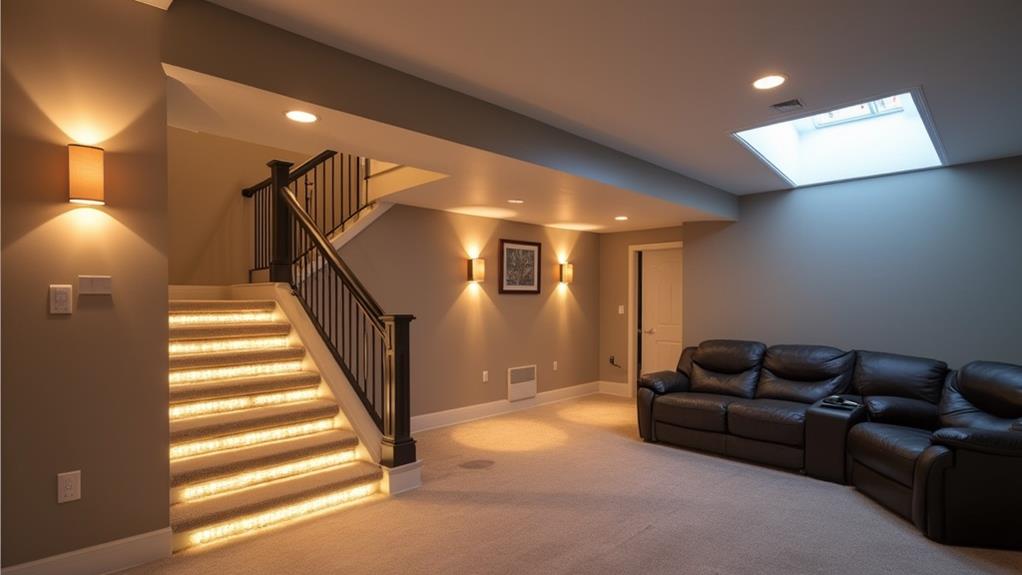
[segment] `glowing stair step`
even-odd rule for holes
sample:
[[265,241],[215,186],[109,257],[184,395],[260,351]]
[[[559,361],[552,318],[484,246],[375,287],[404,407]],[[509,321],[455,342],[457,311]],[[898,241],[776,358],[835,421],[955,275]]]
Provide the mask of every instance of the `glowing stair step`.
[[212,486],[226,490],[245,486],[245,480],[253,481],[253,476],[264,475],[254,478],[260,482],[308,471],[354,460],[358,443],[357,437],[349,430],[336,429],[309,436],[257,445],[245,448],[171,461],[171,501],[176,502],[207,495],[212,491],[211,484],[227,484]]
[[316,372],[310,371],[298,371],[284,374],[239,378],[233,378],[192,383],[175,384],[170,386],[169,391],[171,404],[240,396],[259,393],[267,393],[282,392],[292,390],[318,387],[322,377]]
[[274,336],[287,336],[291,330],[291,324],[284,322],[241,322],[239,323],[183,324],[170,326],[170,340],[175,341],[199,339],[218,339]]
[[174,420],[170,421],[170,437],[173,451],[176,444],[229,435],[234,435],[262,429],[336,417],[340,407],[333,400],[320,399],[229,412]]
[[174,314],[207,313],[242,312],[273,312],[276,308],[276,303],[272,300],[169,300],[169,313]]
[[229,351],[171,355],[169,359],[171,372],[194,369],[264,363],[284,362],[301,360],[305,355],[305,349],[301,347],[276,348],[247,350],[233,350]]
[[[307,514],[322,511],[375,491],[382,474],[378,466],[370,463],[356,461],[325,470],[262,484],[222,495],[179,504],[171,506],[171,526],[174,532],[174,546],[176,550],[223,537],[254,531],[280,523],[298,519]],[[365,491],[351,491],[366,485]]]

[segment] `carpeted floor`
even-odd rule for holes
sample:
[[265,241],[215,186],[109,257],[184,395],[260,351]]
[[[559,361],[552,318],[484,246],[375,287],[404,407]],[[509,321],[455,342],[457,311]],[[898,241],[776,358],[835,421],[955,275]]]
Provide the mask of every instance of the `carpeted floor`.
[[423,488],[406,494],[356,506],[257,536],[182,554],[129,572],[142,574],[460,574],[507,573],[652,574],[811,573],[904,574],[1022,573],[1022,553],[941,546],[927,540],[910,525],[852,489],[772,469],[637,440],[632,403],[607,396],[590,396],[512,414],[417,434],[419,453],[425,462]]

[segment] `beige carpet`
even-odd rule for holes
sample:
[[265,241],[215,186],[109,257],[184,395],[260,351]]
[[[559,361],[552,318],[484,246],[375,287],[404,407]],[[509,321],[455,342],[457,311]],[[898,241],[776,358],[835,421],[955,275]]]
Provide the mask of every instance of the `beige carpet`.
[[566,573],[595,574],[866,573],[905,574],[1022,573],[1022,553],[941,546],[925,539],[910,525],[849,488],[767,468],[660,445],[649,445],[638,441],[631,402],[606,396],[591,396],[508,415],[418,434],[419,456],[425,460],[423,488],[410,493],[357,506],[218,547],[188,552],[130,572],[161,574],[387,574]]

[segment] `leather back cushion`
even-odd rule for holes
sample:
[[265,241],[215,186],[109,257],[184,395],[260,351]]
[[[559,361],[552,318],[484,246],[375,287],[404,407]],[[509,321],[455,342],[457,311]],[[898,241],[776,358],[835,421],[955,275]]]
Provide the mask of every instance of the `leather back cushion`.
[[939,402],[948,368],[945,362],[931,359],[878,352],[858,351],[856,355],[856,362],[853,378],[853,388],[856,393],[866,396],[891,396],[922,400],[934,404]]
[[684,349],[680,357],[676,370],[679,372],[683,373],[691,378],[692,372],[693,355],[697,348],[693,346]]
[[762,372],[756,393],[756,397],[808,403],[812,403],[827,396],[844,392],[850,383],[855,356],[855,352],[847,352],[833,347],[801,345],[779,345],[770,347],[765,353]]
[[960,372],[950,374],[939,407],[939,423],[945,427],[974,427],[992,430],[1009,430],[1017,418],[1022,417],[1022,367],[1008,364],[989,362],[973,362],[963,367]]
[[754,398],[761,365],[766,348],[763,343],[733,340],[709,340],[701,343],[692,355],[691,391],[696,392],[729,395],[747,398]]

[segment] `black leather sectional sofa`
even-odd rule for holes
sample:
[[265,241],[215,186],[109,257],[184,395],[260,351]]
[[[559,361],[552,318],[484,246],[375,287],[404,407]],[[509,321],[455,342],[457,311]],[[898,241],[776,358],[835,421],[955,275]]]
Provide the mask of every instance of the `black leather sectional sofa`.
[[[942,543],[1022,548],[1022,366],[990,362],[971,362],[955,372],[938,360],[867,351],[846,351],[827,346],[781,345],[769,347],[756,341],[712,340],[684,350],[675,371],[644,374],[637,384],[638,427],[643,440],[665,442],[799,471],[817,478],[851,485],[913,523],[928,537]],[[836,395],[860,405],[842,409],[825,405],[824,398]]]

